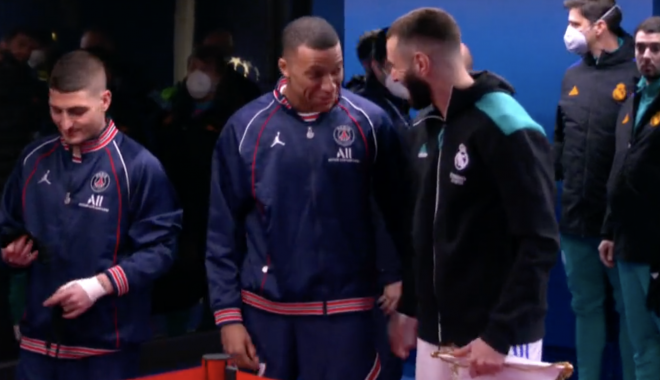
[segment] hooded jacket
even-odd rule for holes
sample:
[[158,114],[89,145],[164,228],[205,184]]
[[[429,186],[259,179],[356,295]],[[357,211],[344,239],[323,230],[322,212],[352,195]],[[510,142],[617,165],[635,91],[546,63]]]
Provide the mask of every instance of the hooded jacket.
[[615,152],[615,128],[619,111],[625,101],[634,90],[637,82],[638,70],[634,61],[634,40],[630,35],[623,35],[619,49],[613,52],[603,52],[597,60],[590,54],[585,55],[580,61],[568,68],[562,82],[560,100],[557,109],[554,139],[555,175],[557,180],[563,180],[561,200],[561,228],[562,232],[580,236],[598,237],[603,223],[606,207],[606,187]]
[[412,147],[415,151],[417,199],[415,208],[413,237],[415,246],[419,331],[420,338],[430,343],[462,346],[479,337],[499,352],[506,354],[511,346],[533,342],[543,338],[548,278],[559,248],[558,229],[554,213],[554,185],[551,147],[541,126],[535,122],[511,95],[513,88],[501,78],[487,72],[474,72],[474,85],[464,90],[455,89],[445,118],[436,110],[428,111],[413,129]]

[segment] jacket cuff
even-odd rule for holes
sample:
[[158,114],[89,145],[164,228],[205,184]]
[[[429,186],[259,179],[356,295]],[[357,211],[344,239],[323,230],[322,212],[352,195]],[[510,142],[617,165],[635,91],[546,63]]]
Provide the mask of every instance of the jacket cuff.
[[385,286],[398,282],[402,281],[402,277],[399,273],[395,272],[381,272],[379,275],[379,282]]
[[215,322],[218,327],[221,327],[225,325],[237,323],[242,323],[243,321],[241,312],[240,308],[225,308],[227,309],[222,309],[214,312]]
[[118,265],[109,269],[104,272],[109,279],[113,288],[114,292],[117,296],[121,296],[129,292],[129,285],[127,277],[122,267]]
[[480,338],[492,348],[498,352],[504,355],[508,355],[511,347],[510,340],[508,336],[507,329],[497,325],[497,324],[490,323],[486,330],[481,334]]

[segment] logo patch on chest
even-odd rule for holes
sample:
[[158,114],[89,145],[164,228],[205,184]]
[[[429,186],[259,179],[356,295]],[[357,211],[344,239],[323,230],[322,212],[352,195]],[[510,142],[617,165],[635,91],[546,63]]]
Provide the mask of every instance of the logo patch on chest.
[[89,198],[86,203],[79,203],[78,206],[86,208],[104,212],[108,212],[110,210],[103,205],[104,201],[104,196],[97,194],[92,194]]
[[335,128],[333,132],[333,137],[335,141],[339,146],[336,156],[328,159],[329,162],[342,163],[360,163],[359,159],[353,158],[353,151],[351,147],[355,140],[355,132],[350,126],[342,125]]
[[110,184],[110,177],[106,172],[100,171],[95,174],[92,178],[90,182],[90,186],[92,191],[96,193],[100,193],[106,191]]
[[457,154],[455,156],[454,160],[455,168],[459,171],[461,171],[468,167],[469,161],[469,157],[467,151],[467,149],[464,144],[460,144],[459,147]]

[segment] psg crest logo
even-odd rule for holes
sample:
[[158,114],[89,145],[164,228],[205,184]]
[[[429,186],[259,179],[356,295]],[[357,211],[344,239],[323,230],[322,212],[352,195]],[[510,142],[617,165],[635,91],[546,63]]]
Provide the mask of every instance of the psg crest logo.
[[335,128],[333,135],[335,142],[339,145],[345,147],[352,145],[355,139],[355,135],[353,130],[350,126],[342,125]]
[[110,183],[110,179],[109,175],[105,172],[100,171],[96,173],[92,178],[90,184],[92,191],[99,193],[104,191],[108,188]]

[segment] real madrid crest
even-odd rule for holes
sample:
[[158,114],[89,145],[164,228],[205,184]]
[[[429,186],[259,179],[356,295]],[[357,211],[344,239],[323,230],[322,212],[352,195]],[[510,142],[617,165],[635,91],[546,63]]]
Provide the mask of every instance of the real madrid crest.
[[612,96],[615,101],[619,102],[623,102],[627,97],[627,91],[626,87],[624,83],[618,83],[612,93]]
[[659,124],[660,126],[660,112],[657,112],[650,120],[650,125],[653,127],[657,127]]
[[90,184],[92,191],[96,193],[100,193],[104,191],[108,188],[110,183],[110,179],[109,175],[105,172],[101,171],[96,173],[92,178]]
[[355,134],[353,129],[349,126],[343,125],[339,125],[341,126],[336,127],[333,133],[334,141],[339,145],[343,147],[347,147],[352,145],[355,139]]
[[455,156],[454,160],[455,168],[459,171],[463,170],[468,166],[469,162],[469,157],[468,155],[466,146],[464,144],[460,144],[459,147],[457,154]]

